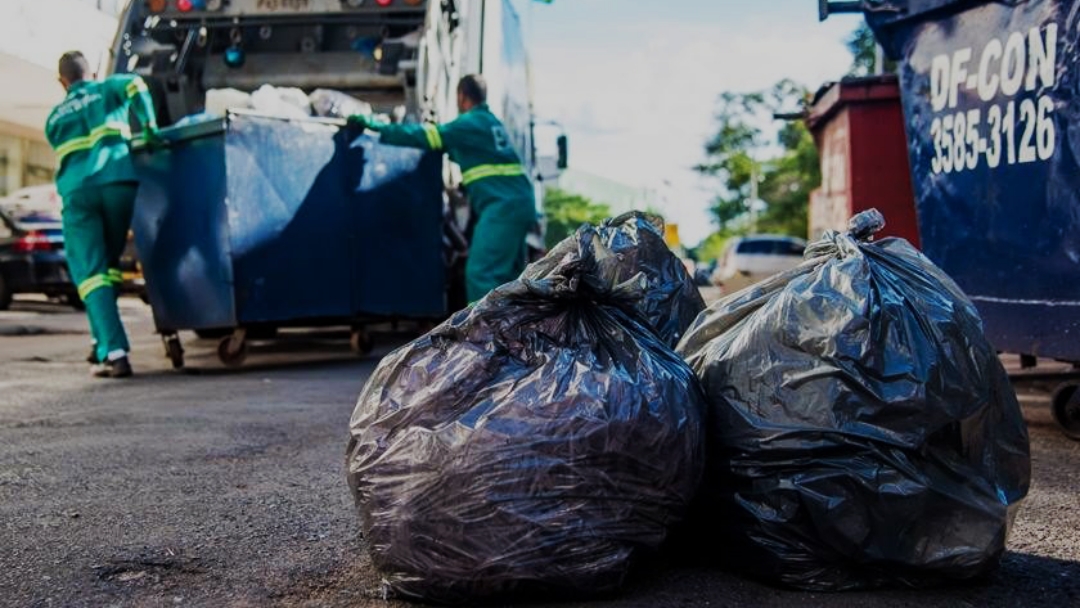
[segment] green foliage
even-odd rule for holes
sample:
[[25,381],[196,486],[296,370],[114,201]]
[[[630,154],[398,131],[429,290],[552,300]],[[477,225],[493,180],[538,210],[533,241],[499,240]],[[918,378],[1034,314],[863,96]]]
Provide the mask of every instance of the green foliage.
[[[863,22],[851,35],[845,43],[852,55],[853,60],[849,72],[850,76],[866,76],[874,73],[876,60],[877,44],[871,29]],[[896,73],[896,62],[885,58],[883,68],[885,73]]]
[[698,261],[705,262],[710,262],[719,258],[732,235],[728,233],[720,232],[714,232],[705,239],[694,249],[694,253]]
[[[810,194],[821,182],[818,154],[813,139],[803,120],[789,121],[781,127],[774,146],[769,146],[762,129],[776,113],[797,113],[806,109],[810,98],[807,90],[791,80],[783,80],[767,90],[748,93],[725,92],[718,100],[716,134],[706,143],[706,161],[695,168],[702,174],[716,178],[720,187],[710,210],[719,230],[703,241],[694,251],[700,260],[707,261],[721,254],[724,244],[731,236],[753,232],[773,232],[805,237],[808,231],[808,210]],[[875,67],[877,45],[871,29],[863,22],[846,43],[852,55],[851,76],[871,75]],[[766,204],[759,212],[751,213],[750,202],[754,195]],[[896,63],[886,59],[883,66],[886,72],[896,72]],[[756,175],[756,191],[752,186]]]
[[584,197],[565,192],[557,189],[548,189],[545,194],[544,209],[547,222],[546,244],[549,249],[571,235],[584,223],[598,224],[612,215],[608,205],[595,203]]
[[808,209],[811,192],[821,183],[820,167],[818,153],[811,134],[803,121],[787,123],[781,137],[788,140],[784,145],[784,153],[766,163],[762,172],[763,178],[759,188],[759,196],[769,204],[757,219],[756,231],[779,233],[805,237],[808,232]]
[[[768,90],[749,93],[724,93],[718,102],[717,133],[706,145],[707,160],[696,168],[701,174],[717,178],[721,186],[710,210],[721,232],[709,237],[710,249],[723,238],[732,234],[752,232],[774,232],[803,236],[807,233],[807,217],[810,192],[821,183],[817,152],[812,137],[803,121],[790,121],[781,127],[775,144],[768,146],[761,125],[767,124],[775,113],[805,110],[809,96],[807,90],[790,80],[783,80]],[[750,202],[755,194],[766,205],[759,213],[751,214]],[[756,193],[752,181],[757,178]],[[764,161],[758,158],[770,154]]]

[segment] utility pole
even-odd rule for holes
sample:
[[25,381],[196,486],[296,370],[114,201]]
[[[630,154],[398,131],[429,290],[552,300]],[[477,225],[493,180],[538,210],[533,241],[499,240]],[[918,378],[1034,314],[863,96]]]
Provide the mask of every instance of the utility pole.
[[751,167],[750,193],[749,198],[749,208],[751,216],[751,229],[752,233],[757,233],[758,197],[759,190],[758,183],[759,178],[758,173],[758,166],[755,161]]

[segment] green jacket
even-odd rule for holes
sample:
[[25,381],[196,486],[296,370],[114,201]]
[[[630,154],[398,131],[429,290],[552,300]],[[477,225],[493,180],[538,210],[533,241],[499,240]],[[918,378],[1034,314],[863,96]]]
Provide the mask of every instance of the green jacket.
[[427,124],[402,125],[379,123],[369,124],[370,128],[381,133],[381,141],[386,144],[406,146],[436,151],[445,151],[462,170],[462,180],[473,207],[479,213],[496,201],[526,203],[535,214],[535,196],[532,183],[525,171],[504,126],[491,112],[486,104],[482,104],[461,115],[451,122],[439,125]]
[[54,108],[47,121],[45,131],[47,139],[56,152],[58,168],[56,180],[59,193],[63,197],[82,187],[137,180],[130,156],[129,143],[132,137],[128,113],[133,110],[140,125],[147,130],[156,130],[157,126],[151,97],[146,85],[138,75],[123,74],[110,76],[103,81],[82,81],[72,84],[64,100]]

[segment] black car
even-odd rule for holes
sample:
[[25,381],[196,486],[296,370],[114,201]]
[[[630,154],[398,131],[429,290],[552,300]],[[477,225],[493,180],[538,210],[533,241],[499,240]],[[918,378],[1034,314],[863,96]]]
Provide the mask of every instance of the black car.
[[72,282],[67,265],[59,210],[25,209],[0,207],[0,311],[10,307],[14,293],[36,293],[59,299],[77,308],[82,308],[82,303],[78,296],[76,287]]

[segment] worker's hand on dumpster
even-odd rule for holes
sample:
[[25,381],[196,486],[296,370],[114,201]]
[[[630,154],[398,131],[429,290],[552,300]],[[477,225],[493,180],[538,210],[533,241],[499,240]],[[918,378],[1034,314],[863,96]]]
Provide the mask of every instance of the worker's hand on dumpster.
[[347,124],[361,132],[369,128],[370,118],[364,114],[352,114],[347,119]]
[[151,149],[159,149],[165,147],[166,141],[160,134],[158,130],[154,128],[148,128],[143,131],[142,136],[147,147]]

